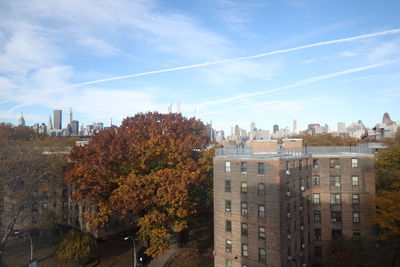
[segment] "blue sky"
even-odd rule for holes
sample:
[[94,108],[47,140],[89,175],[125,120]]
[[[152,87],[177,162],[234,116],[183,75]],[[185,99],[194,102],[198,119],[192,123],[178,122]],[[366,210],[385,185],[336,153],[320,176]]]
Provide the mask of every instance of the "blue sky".
[[167,112],[168,103],[180,101],[182,114],[194,117],[196,106],[199,118],[206,122],[212,121],[214,128],[230,132],[230,126],[237,124],[248,129],[253,120],[258,128],[269,129],[276,123],[282,126],[291,126],[293,118],[297,120],[298,128],[305,128],[308,123],[327,123],[334,131],[338,121],[353,122],[361,119],[368,127],[380,121],[384,112],[389,112],[394,121],[400,118],[400,1],[375,1],[365,0],[345,1],[296,0],[244,1],[214,0],[188,1],[91,1],[17,0],[13,1],[0,1],[0,121],[16,123],[22,110],[28,124],[47,121],[53,109],[73,110],[74,118],[85,124],[101,121],[108,125],[111,117],[117,125],[125,117],[140,112],[152,111]]

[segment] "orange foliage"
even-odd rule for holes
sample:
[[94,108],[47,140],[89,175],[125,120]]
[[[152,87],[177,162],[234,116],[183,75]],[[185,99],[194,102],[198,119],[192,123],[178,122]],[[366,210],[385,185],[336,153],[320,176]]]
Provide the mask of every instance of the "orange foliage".
[[204,126],[200,121],[193,119],[187,119],[180,114],[170,114],[146,113],[126,118],[120,127],[112,127],[95,135],[88,146],[82,147],[75,147],[71,154],[71,161],[65,172],[67,183],[75,185],[77,189],[73,197],[79,200],[84,198],[91,203],[95,203],[99,208],[95,214],[91,214],[90,219],[93,226],[101,226],[105,224],[111,213],[127,214],[134,212],[142,215],[138,223],[140,227],[139,235],[145,240],[149,239],[151,247],[146,251],[152,255],[158,255],[169,245],[171,232],[180,232],[187,227],[190,217],[196,213],[198,195],[205,195],[197,191],[206,190],[210,191],[210,167],[209,160],[204,159],[204,153],[209,142]]

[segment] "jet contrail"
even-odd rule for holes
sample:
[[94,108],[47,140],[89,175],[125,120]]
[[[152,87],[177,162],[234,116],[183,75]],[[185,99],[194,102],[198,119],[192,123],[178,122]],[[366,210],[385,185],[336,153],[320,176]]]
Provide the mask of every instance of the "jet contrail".
[[68,88],[72,88],[111,81],[124,79],[145,76],[155,74],[175,71],[198,68],[232,62],[253,59],[279,54],[282,54],[294,51],[310,48],[340,43],[349,42],[357,40],[370,38],[380,36],[400,33],[400,29],[392,29],[390,30],[361,35],[345,38],[327,41],[324,41],[306,45],[285,49],[281,49],[273,51],[250,56],[246,56],[227,59],[218,60],[195,64],[176,67],[168,68],[160,70],[151,71],[133,74],[113,77],[85,82],[75,84],[65,87]]
[[309,84],[315,82],[331,78],[353,73],[364,71],[384,66],[395,63],[400,61],[400,59],[395,60],[374,64],[366,66],[348,69],[341,71],[313,77],[299,81],[295,83],[280,87],[268,90],[245,94],[238,95],[230,97],[212,101],[210,101],[198,104],[199,107],[203,106],[219,104],[241,99],[258,96],[264,95],[275,92],[281,91],[298,87]]

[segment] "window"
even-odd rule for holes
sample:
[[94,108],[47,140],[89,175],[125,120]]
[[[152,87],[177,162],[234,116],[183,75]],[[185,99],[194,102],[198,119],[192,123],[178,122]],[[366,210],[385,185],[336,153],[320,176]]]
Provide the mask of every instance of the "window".
[[248,235],[248,224],[244,223],[242,223],[241,226],[241,235],[246,236]]
[[231,200],[225,200],[225,211],[227,212],[231,212]]
[[313,159],[313,168],[319,168],[319,159]]
[[299,160],[299,170],[301,171],[303,168],[302,160]]
[[247,194],[248,189],[247,186],[247,182],[241,182],[241,193],[246,194]]
[[360,203],[359,194],[353,194],[352,197],[352,204],[355,205],[359,205]]
[[360,223],[360,213],[358,212],[353,212],[353,223],[357,224]]
[[225,172],[231,172],[231,162],[225,162]]
[[339,187],[340,187],[340,177],[338,176],[330,176],[330,186]]
[[335,158],[331,159],[330,160],[330,168],[340,168],[339,159]]
[[241,172],[243,173],[247,173],[247,162],[241,162]]
[[232,230],[232,225],[231,220],[226,220],[225,229],[226,232],[231,232]]
[[321,229],[317,228],[315,229],[314,230],[314,234],[315,240],[321,240]]
[[359,239],[360,237],[360,230],[353,230],[353,238],[355,239]]
[[259,248],[259,262],[264,263],[266,262],[266,250],[263,248]]
[[264,227],[259,226],[258,229],[258,238],[261,239],[265,239],[266,237],[266,228]]
[[226,260],[226,267],[232,267],[232,261],[230,260]]
[[67,202],[65,201],[63,201],[63,208],[66,208],[67,206]]
[[320,258],[321,258],[322,254],[322,248],[320,246],[316,246],[315,249],[315,257]]
[[358,166],[358,159],[354,159],[353,157],[352,162],[352,168],[357,168]]
[[265,187],[264,183],[259,183],[257,189],[257,195],[260,196],[264,196],[265,192]]
[[332,239],[339,239],[342,235],[342,233],[340,229],[332,229]]
[[265,216],[265,206],[263,205],[258,205],[258,217],[260,218],[264,218]]
[[352,186],[359,186],[359,177],[357,176],[352,176]]
[[321,212],[319,211],[314,211],[314,222],[321,222]]
[[341,203],[341,199],[340,194],[331,194],[330,203],[333,205],[339,205]]
[[247,257],[248,257],[248,244],[243,243],[242,246],[242,256]]
[[241,215],[243,216],[247,216],[248,214],[248,206],[247,202],[242,202],[241,205]]
[[305,167],[308,171],[309,168],[308,163],[309,165],[309,161],[310,160],[306,159],[306,166]]
[[320,203],[320,194],[318,193],[314,193],[313,196],[313,204],[315,205],[319,205]]
[[230,240],[226,240],[226,252],[232,252],[232,241]]
[[320,177],[318,176],[313,176],[313,186],[320,186]]
[[229,180],[225,180],[225,192],[231,192],[231,181]]
[[63,197],[67,197],[68,196],[68,192],[67,189],[63,189],[62,194]]
[[47,202],[46,202],[42,204],[42,209],[43,211],[47,211],[48,210],[48,206]]
[[341,212],[333,211],[331,213],[331,219],[332,223],[337,224],[337,223],[341,223],[342,220],[340,219],[342,219]]
[[289,170],[289,161],[286,161],[285,164],[285,169],[288,170]]
[[265,167],[264,163],[258,163],[258,174],[264,175],[265,173]]

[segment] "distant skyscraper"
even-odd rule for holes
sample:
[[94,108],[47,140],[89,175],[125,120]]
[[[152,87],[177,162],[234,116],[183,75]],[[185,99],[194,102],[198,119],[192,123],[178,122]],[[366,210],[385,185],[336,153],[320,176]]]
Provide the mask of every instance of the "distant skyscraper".
[[179,113],[181,112],[180,109],[180,102],[179,100],[176,104],[177,108],[177,111],[175,112]]
[[54,129],[58,129],[61,130],[62,128],[62,111],[60,110],[54,110]]
[[72,110],[71,107],[67,115],[67,125],[72,123],[73,118],[72,114]]
[[237,124],[234,128],[234,133],[236,136],[240,136],[240,129],[238,125]]
[[21,117],[19,118],[18,125],[19,126],[25,127],[25,121],[23,115],[23,113],[21,113]]
[[254,122],[252,122],[250,126],[250,131],[257,131],[257,129]]
[[53,125],[51,116],[49,116],[49,118],[47,128],[48,130],[52,130],[53,129]]
[[293,120],[293,132],[296,132],[297,130],[297,120]]
[[273,132],[275,133],[279,131],[279,125],[275,124],[274,126],[273,124]]
[[172,113],[172,103],[169,103],[168,106],[168,113]]
[[72,120],[70,126],[71,124],[71,134],[74,136],[78,136],[79,134],[79,122],[75,120]]

